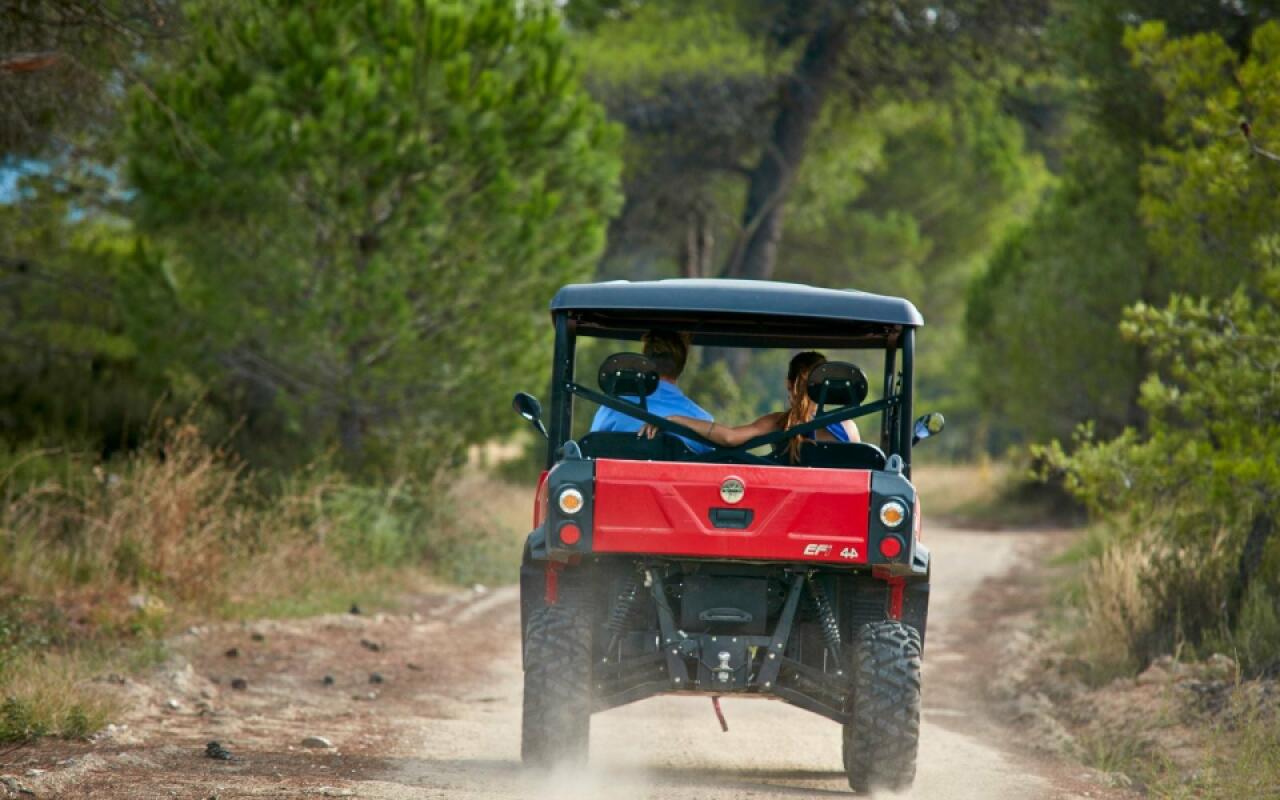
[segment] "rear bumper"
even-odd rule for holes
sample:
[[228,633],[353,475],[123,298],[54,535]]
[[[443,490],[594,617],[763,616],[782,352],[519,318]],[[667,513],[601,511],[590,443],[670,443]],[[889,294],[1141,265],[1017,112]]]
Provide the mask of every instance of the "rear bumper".
[[[535,533],[534,553],[537,559],[568,563],[586,556],[626,555],[678,559],[767,562],[875,569],[887,575],[918,576],[928,571],[927,550],[918,545],[919,519],[913,486],[897,473],[864,470],[599,459],[574,459],[559,461],[539,488],[538,507],[546,511]],[[899,500],[912,517],[894,530],[887,530],[875,511],[889,499]],[[556,500],[568,488],[578,491],[585,500],[577,513],[562,513]],[[896,539],[889,558],[881,552],[884,539]]]

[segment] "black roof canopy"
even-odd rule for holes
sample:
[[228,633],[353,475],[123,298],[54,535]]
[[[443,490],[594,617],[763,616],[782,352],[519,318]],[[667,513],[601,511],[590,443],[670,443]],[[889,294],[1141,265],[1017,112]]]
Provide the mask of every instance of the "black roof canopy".
[[837,290],[778,282],[718,279],[675,279],[637,282],[619,281],[564,286],[552,300],[551,312],[568,314],[576,334],[633,340],[649,329],[671,329],[691,332],[697,344],[766,347],[869,347],[894,343],[903,328],[923,326],[923,318],[909,300],[851,290]]

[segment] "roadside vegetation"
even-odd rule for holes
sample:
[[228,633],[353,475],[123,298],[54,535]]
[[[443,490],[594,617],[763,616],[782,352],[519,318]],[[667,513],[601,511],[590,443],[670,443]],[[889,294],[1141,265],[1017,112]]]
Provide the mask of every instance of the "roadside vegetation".
[[445,583],[500,584],[513,580],[527,516],[526,492],[469,472],[453,485],[418,485],[406,480],[375,489],[356,483],[323,461],[282,479],[254,471],[225,450],[207,441],[191,422],[169,420],[131,455],[104,462],[85,452],[35,450],[6,455],[0,483],[0,742],[51,734],[79,737],[99,729],[113,708],[98,684],[113,672],[127,672],[164,659],[164,638],[186,626],[207,620],[286,616],[386,607],[402,593]]
[[[1125,312],[1120,334],[1142,350],[1154,370],[1141,385],[1139,402],[1147,424],[1109,440],[1099,440],[1090,426],[1081,427],[1069,453],[1058,443],[1043,451],[1046,464],[1108,524],[1094,549],[1090,577],[1099,591],[1086,593],[1115,606],[1090,608],[1090,623],[1114,628],[1105,637],[1125,644],[1113,656],[1136,667],[1181,647],[1229,650],[1240,655],[1246,675],[1280,671],[1280,540],[1274,534],[1280,518],[1280,269],[1274,245],[1280,165],[1200,132],[1237,124],[1248,113],[1257,125],[1280,123],[1280,99],[1271,92],[1280,75],[1280,23],[1261,25],[1251,39],[1249,57],[1241,58],[1215,33],[1175,39],[1154,22],[1131,32],[1125,37],[1136,64],[1148,73],[1167,104],[1165,127],[1171,140],[1146,171],[1144,206],[1157,252],[1167,258],[1201,263],[1216,259],[1242,276],[1225,297],[1216,299],[1177,294],[1162,307],[1139,302]],[[1216,238],[1226,235],[1232,240],[1226,254]]]
[[[1265,797],[1279,793],[1280,683],[1280,447],[1280,266],[1276,247],[1280,158],[1253,138],[1280,125],[1280,24],[1270,21],[1231,41],[1224,30],[1177,34],[1162,20],[1124,30],[1122,42],[1134,73],[1158,102],[1158,141],[1147,146],[1138,173],[1138,204],[1148,255],[1182,280],[1163,302],[1141,297],[1121,312],[1116,334],[1149,370],[1136,388],[1134,419],[1142,422],[1108,438],[1092,423],[1080,425],[1071,441],[1037,449],[1043,477],[1061,483],[1089,507],[1096,523],[1074,554],[1078,577],[1067,592],[1062,646],[1080,659],[1070,670],[1095,690],[1096,720],[1078,726],[1087,732],[1082,757],[1104,770],[1127,775],[1158,797]],[[1140,717],[1130,708],[1134,696],[1145,698]]]
[[508,0],[327,3],[117,0],[19,2],[0,5],[0,740],[91,733],[111,714],[97,680],[162,658],[165,636],[198,620],[301,614],[388,603],[426,579],[469,585],[513,580],[529,505],[522,496],[517,531],[510,488],[475,477],[466,466],[469,447],[515,428],[506,403],[515,390],[536,384],[550,353],[542,309],[556,286],[590,277],[618,196],[620,130],[580,84],[561,17],[552,9]]

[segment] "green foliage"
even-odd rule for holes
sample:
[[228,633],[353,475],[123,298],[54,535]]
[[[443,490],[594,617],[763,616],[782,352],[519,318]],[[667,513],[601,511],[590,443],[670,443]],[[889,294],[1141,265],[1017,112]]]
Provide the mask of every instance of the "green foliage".
[[1151,22],[1125,36],[1136,65],[1147,71],[1165,104],[1163,131],[1167,143],[1153,148],[1142,168],[1143,195],[1141,208],[1151,244],[1174,275],[1177,285],[1190,293],[1221,297],[1280,258],[1280,243],[1274,223],[1280,210],[1280,168],[1265,169],[1238,127],[1249,124],[1254,146],[1270,152],[1280,145],[1280,93],[1275,82],[1280,70],[1280,25],[1271,22],[1256,29],[1249,46],[1249,59],[1240,65],[1235,52],[1215,33],[1170,40],[1164,25]]
[[[1139,401],[1148,421],[1144,431],[1129,429],[1111,440],[1096,440],[1093,426],[1082,426],[1070,456],[1057,442],[1040,452],[1045,464],[1098,513],[1112,520],[1118,532],[1093,563],[1094,595],[1111,598],[1109,608],[1092,598],[1086,616],[1091,627],[1111,630],[1126,646],[1126,658],[1140,665],[1183,644],[1232,651],[1251,674],[1265,672],[1280,662],[1280,539],[1275,535],[1280,497],[1280,308],[1280,260],[1274,256],[1280,164],[1265,155],[1271,142],[1260,137],[1280,112],[1280,23],[1267,23],[1255,31],[1247,60],[1241,60],[1216,34],[1169,39],[1163,26],[1149,23],[1126,36],[1136,64],[1149,74],[1164,103],[1166,144],[1153,148],[1142,170],[1142,210],[1151,231],[1151,246],[1178,282],[1210,297],[1176,294],[1164,307],[1139,302],[1126,311],[1120,332],[1144,352],[1154,370],[1141,384]],[[1230,131],[1246,110],[1265,126],[1251,143]]]
[[183,329],[179,325],[152,326],[154,319],[168,319],[166,289],[158,264],[123,219],[107,214],[84,215],[71,193],[60,187],[61,178],[30,174],[21,182],[21,201],[0,206],[0,309],[0,433],[12,442],[34,440],[56,445],[64,438],[90,441],[108,451],[132,445],[170,383],[164,369],[173,364]]
[[334,548],[344,562],[365,568],[398,564],[422,559],[426,550],[424,541],[432,521],[412,492],[397,486],[384,490],[355,486],[341,486],[325,498],[318,513],[328,521],[329,537],[328,545]]
[[[978,415],[971,388],[972,363],[961,350],[964,288],[1009,225],[1026,217],[1048,176],[1037,156],[1026,153],[1024,131],[1003,106],[1003,79],[976,78],[930,59],[903,42],[885,53],[852,47],[845,57],[863,80],[837,83],[818,116],[785,194],[785,225],[772,278],[907,295],[922,309],[931,327],[920,360],[921,403],[953,415],[953,433],[931,446],[937,452],[968,452]],[[598,273],[605,279],[724,275],[744,234],[743,210],[752,165],[777,148],[767,139],[779,113],[788,106],[786,82],[812,32],[826,19],[810,5],[723,0],[695,6],[660,1],[618,6],[602,14],[598,4],[580,4],[594,14],[589,33],[577,39],[588,87],[628,129],[625,211],[610,229],[609,247]],[[746,406],[761,410],[774,390],[759,391],[757,374],[768,367],[753,360],[733,362]],[[902,85],[903,73],[932,76],[940,91],[927,93]],[[870,7],[859,31],[885,24]],[[916,60],[904,64],[896,59],[909,50]]]
[[137,63],[162,57],[167,43],[182,32],[182,20],[174,0],[103,0],[87,4],[18,0],[0,7],[0,437],[7,443],[37,442],[47,447],[84,444],[107,453],[131,447],[150,416],[167,407],[186,367],[199,368],[179,352],[185,327],[165,313],[171,307],[158,264],[120,212],[127,200],[112,150],[122,90],[135,84]]
[[198,4],[191,9],[192,45],[154,73],[154,92],[131,95],[126,146],[139,226],[163,245],[182,315],[201,327],[213,360],[270,412],[282,412],[292,448],[340,445],[349,463],[437,468],[462,444],[511,426],[493,396],[505,396],[540,373],[547,357],[542,308],[555,286],[586,276],[602,243],[604,219],[616,205],[616,132],[577,84],[555,13],[509,0],[463,3],[440,0],[390,5],[377,1],[314,8],[280,0],[246,4],[229,14],[221,3]]
[[1025,218],[1049,179],[1040,158],[1027,152],[1024,133],[1018,122],[1002,110],[997,86],[958,80],[952,97],[921,102],[889,102],[869,113],[822,125],[816,140],[816,157],[801,174],[789,214],[791,221],[783,245],[789,255],[779,267],[779,277],[823,285],[844,286],[909,297],[923,312],[930,329],[921,338],[917,402],[921,409],[944,411],[953,425],[947,436],[928,446],[936,452],[972,454],[981,415],[971,379],[975,366],[964,344],[963,323],[967,286],[1010,226]]
[[1202,33],[1216,33],[1235,52],[1246,52],[1254,29],[1280,12],[1280,4],[1274,0],[1254,0],[1248,4],[1206,3],[1196,0],[1061,0],[1046,34],[1056,64],[1065,67],[1065,77],[1081,82],[1076,93],[1085,115],[1081,122],[1096,126],[1105,137],[1119,143],[1158,142],[1164,118],[1163,101],[1153,84],[1151,75],[1133,65],[1133,55],[1126,42],[1127,31],[1151,22],[1163,25],[1171,36],[1186,37]]
[[[744,209],[754,174],[772,159],[786,159],[786,181],[775,189],[785,212],[775,268],[759,276],[910,295],[932,325],[927,347],[921,350],[922,403],[940,403],[957,418],[956,432],[932,447],[964,452],[977,416],[960,329],[965,285],[1009,225],[1025,217],[1046,178],[1038,157],[1026,154],[1023,129],[1004,109],[1005,71],[1000,67],[965,70],[960,52],[986,52],[993,30],[973,21],[997,19],[1015,39],[1019,15],[1036,13],[1029,7],[993,12],[981,2],[954,4],[949,32],[927,23],[931,10],[911,4],[894,21],[875,3],[815,4],[724,0],[694,5],[653,0],[633,3],[569,2],[569,17],[582,14],[590,33],[578,38],[589,88],[628,129],[625,210],[610,230],[609,247],[598,274],[607,278],[733,275],[755,224]],[[790,83],[817,31],[839,24],[846,14],[857,18],[854,34],[838,56],[843,70],[830,86],[798,88]],[[821,92],[826,98],[800,153],[780,153],[778,124],[801,92]],[[765,403],[753,385],[763,365],[740,358],[733,373],[755,408]]]
[[[1149,377],[1143,386],[1143,404],[1151,416],[1146,436],[1131,431],[1106,442],[1094,441],[1086,428],[1070,456],[1056,443],[1043,452],[1046,462],[1062,472],[1068,486],[1100,513],[1124,521],[1114,546],[1146,553],[1138,571],[1141,611],[1129,609],[1129,651],[1141,663],[1184,642],[1198,644],[1208,635],[1241,632],[1245,638],[1269,640],[1265,615],[1256,604],[1280,602],[1280,539],[1262,539],[1255,552],[1245,552],[1260,518],[1273,517],[1280,492],[1280,423],[1273,412],[1280,400],[1273,376],[1280,372],[1280,272],[1272,270],[1268,287],[1257,304],[1240,291],[1223,303],[1177,298],[1163,310],[1140,306],[1126,314],[1126,333],[1149,347],[1165,371]],[[1262,590],[1265,599],[1249,596],[1250,612],[1231,620],[1233,595]],[[1280,656],[1274,652],[1249,656],[1254,668],[1265,667]],[[1254,571],[1243,576],[1243,565]]]
[[704,351],[696,351],[681,383],[685,394],[726,424],[741,425],[753,421],[761,414],[783,408],[786,402],[782,387],[785,382],[788,354],[780,352],[757,353],[753,363],[753,381],[740,381],[735,379],[727,364],[719,361],[708,361]]
[[30,706],[11,696],[0,703],[0,742],[23,741],[47,735],[49,726]]
[[[1271,673],[1280,661],[1280,603],[1277,603],[1274,588],[1280,584],[1280,573],[1273,564],[1267,567],[1265,582],[1250,586],[1240,613],[1239,623],[1230,635],[1212,634],[1207,637],[1203,650],[1215,652],[1229,652],[1238,660],[1241,668],[1246,674],[1255,675]],[[1277,554],[1271,553],[1273,561]]]
[[569,0],[560,5],[568,23],[575,28],[591,30],[605,21],[618,18],[645,5],[646,0]]
[[[575,50],[583,61],[583,78],[590,91],[627,130],[624,178],[626,206],[609,230],[609,247],[599,269],[600,276],[631,278],[665,276],[681,271],[681,260],[697,261],[696,256],[683,257],[689,227],[700,229],[710,238],[706,246],[705,275],[711,275],[728,245],[744,195],[741,173],[768,133],[768,100],[781,65],[771,58],[766,41],[748,26],[752,15],[734,0],[695,4],[650,0],[635,3],[624,13],[597,15],[588,34],[574,37]],[[570,19],[601,3],[569,2]]]
[[[1124,427],[1144,425],[1140,385],[1153,364],[1141,345],[1118,335],[1122,309],[1134,303],[1163,304],[1173,291],[1224,297],[1248,274],[1250,257],[1240,247],[1257,248],[1254,237],[1235,238],[1227,232],[1237,214],[1264,221],[1258,192],[1242,181],[1270,180],[1256,171],[1245,177],[1238,166],[1250,159],[1231,113],[1246,111],[1230,94],[1232,53],[1248,52],[1253,31],[1280,8],[1275,2],[1252,3],[1247,7],[1164,0],[1074,0],[1061,4],[1047,35],[1075,109],[1060,146],[1066,151],[1061,182],[1027,225],[1011,233],[969,292],[967,339],[981,366],[973,376],[992,430],[988,446],[996,450],[1022,442],[1068,437],[1075,424],[1092,419],[1100,436],[1116,436]],[[1186,147],[1195,136],[1211,139],[1222,153],[1234,151],[1238,163],[1200,158]],[[1187,38],[1216,31],[1221,38],[1188,38],[1156,64],[1160,31]],[[1144,23],[1150,27],[1126,34],[1126,26]],[[1177,100],[1169,93],[1181,81]],[[1216,97],[1200,97],[1213,86]]]
[[1280,752],[1280,716],[1248,708],[1245,701],[1241,703],[1239,721],[1225,730],[1216,740],[1209,767],[1187,784],[1181,776],[1169,779],[1161,789],[1166,796],[1172,798],[1205,797],[1264,797],[1275,792],[1280,785],[1280,765],[1274,757],[1275,752]]
[[640,94],[656,95],[664,81],[686,81],[713,78],[764,76],[773,68],[762,43],[743,29],[734,10],[719,2],[684,8],[677,5],[658,2],[642,4],[634,13],[601,22],[577,45],[589,84],[598,92],[638,90]]
[[998,449],[1015,442],[1067,436],[1081,420],[1093,420],[1101,431],[1112,434],[1138,419],[1135,374],[1140,367],[1139,349],[1119,337],[1118,327],[1124,307],[1148,293],[1150,255],[1141,236],[1135,236],[1138,185],[1128,164],[1133,155],[1088,131],[1073,140],[1071,163],[1059,186],[1025,226],[1013,232],[996,250],[986,270],[969,288],[965,327],[977,368],[975,391],[993,426],[990,444]]

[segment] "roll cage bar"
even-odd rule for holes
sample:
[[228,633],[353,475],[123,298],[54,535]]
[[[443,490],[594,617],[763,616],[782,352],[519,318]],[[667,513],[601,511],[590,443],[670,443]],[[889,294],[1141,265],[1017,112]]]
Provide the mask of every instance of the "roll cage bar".
[[[553,313],[555,332],[549,436],[546,465],[549,470],[558,459],[560,451],[572,431],[573,398],[577,396],[648,423],[663,432],[687,438],[712,448],[708,453],[694,455],[689,461],[716,462],[728,457],[752,463],[775,464],[768,459],[748,452],[758,447],[775,444],[822,429],[830,425],[883,411],[882,439],[888,446],[886,455],[897,454],[902,459],[904,475],[910,477],[912,438],[912,378],[914,363],[914,327],[901,326],[895,342],[886,336],[883,396],[878,400],[824,413],[807,422],[785,430],[763,434],[735,447],[721,447],[696,431],[650,412],[643,406],[590,389],[573,381],[576,339],[568,313]],[[898,350],[903,355],[901,372],[895,369]]]
[[899,398],[893,397],[879,400],[853,407],[842,408],[816,416],[813,420],[784,430],[763,434],[735,447],[722,447],[688,427],[651,413],[639,405],[589,389],[572,381],[565,388],[575,395],[641,420],[664,432],[692,439],[713,449],[708,453],[694,455],[689,461],[715,461],[726,456],[732,456],[764,464],[773,464],[769,459],[747,452],[758,447],[774,444],[824,428],[829,425],[878,412],[897,404]]

